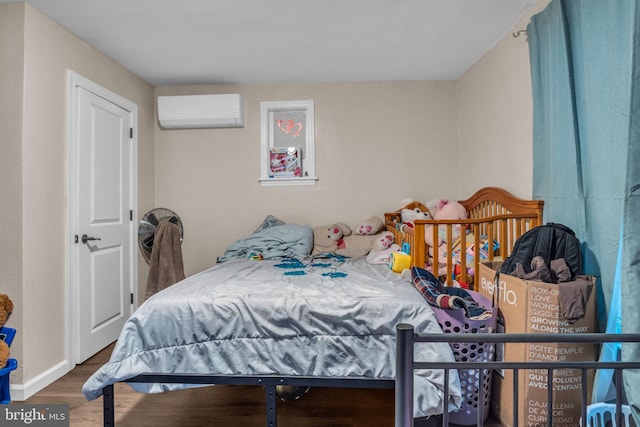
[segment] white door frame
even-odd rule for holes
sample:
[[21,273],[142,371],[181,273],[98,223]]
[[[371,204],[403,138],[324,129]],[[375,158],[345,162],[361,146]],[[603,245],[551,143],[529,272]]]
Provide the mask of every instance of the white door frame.
[[131,292],[133,296],[132,312],[138,306],[138,271],[137,242],[137,213],[138,197],[137,193],[138,181],[137,141],[138,127],[138,109],[136,104],[70,70],[67,70],[67,162],[66,166],[67,174],[67,217],[65,281],[66,306],[65,315],[66,328],[65,333],[66,360],[70,363],[67,369],[71,370],[79,361],[77,360],[78,330],[77,325],[79,301],[79,281],[77,276],[79,251],[80,245],[76,243],[75,238],[79,231],[77,213],[79,200],[77,161],[78,157],[76,135],[77,92],[81,87],[115,104],[129,112],[133,134],[130,146],[130,205],[133,212],[129,235],[131,248],[130,273]]

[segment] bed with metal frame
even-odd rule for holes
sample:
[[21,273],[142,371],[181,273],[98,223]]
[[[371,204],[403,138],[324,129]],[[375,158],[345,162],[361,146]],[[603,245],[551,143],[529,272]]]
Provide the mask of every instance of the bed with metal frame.
[[[394,367],[395,324],[404,321],[416,322],[417,329],[425,332],[442,333],[434,313],[406,279],[390,270],[386,265],[370,265],[364,258],[338,259],[334,257],[316,256],[294,262],[285,259],[256,261],[241,259],[227,261],[173,285],[150,298],[133,313],[124,326],[108,362],[99,367],[84,384],[83,392],[89,401],[103,396],[105,426],[115,425],[113,384],[124,381],[141,393],[158,393],[204,385],[255,385],[266,390],[267,425],[275,427],[277,419],[278,386],[301,387],[382,388],[392,389],[394,385]],[[456,406],[462,397],[456,377],[452,378],[447,396],[442,393],[442,373],[416,372],[416,410],[418,414],[434,414],[442,406],[440,400],[450,400]],[[440,343],[423,345],[421,352],[441,361],[454,360],[450,346]],[[290,275],[291,271],[303,273]]]

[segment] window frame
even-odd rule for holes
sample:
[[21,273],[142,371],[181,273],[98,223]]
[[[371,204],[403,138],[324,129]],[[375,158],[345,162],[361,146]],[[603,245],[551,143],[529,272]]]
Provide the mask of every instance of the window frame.
[[[304,185],[315,185],[317,180],[315,168],[315,133],[314,100],[294,100],[292,101],[264,101],[260,103],[261,131],[261,173],[259,181],[262,186],[281,186]],[[269,158],[270,149],[275,148],[275,126],[274,114],[278,112],[305,112],[305,118],[304,130],[305,138],[305,143],[303,147],[302,158],[302,177],[273,177],[269,176]]]

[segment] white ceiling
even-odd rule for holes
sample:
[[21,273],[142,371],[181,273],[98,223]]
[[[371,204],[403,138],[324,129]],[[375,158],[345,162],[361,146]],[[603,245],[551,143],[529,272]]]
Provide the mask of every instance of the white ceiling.
[[31,5],[153,85],[320,82],[339,81],[439,80],[456,80],[509,32],[536,0],[73,0],[25,0]]

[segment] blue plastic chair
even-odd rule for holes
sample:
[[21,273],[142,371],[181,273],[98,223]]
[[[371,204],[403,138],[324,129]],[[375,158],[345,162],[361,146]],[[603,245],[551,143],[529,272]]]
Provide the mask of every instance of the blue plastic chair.
[[[10,391],[10,383],[9,378],[10,372],[17,368],[18,364],[16,359],[11,358],[7,360],[7,364],[4,368],[0,369],[0,404],[7,404],[11,402]],[[9,346],[11,345],[16,333],[16,329],[5,327],[0,328],[0,340],[4,341]]]
[[0,341],[4,341],[8,346],[12,346],[11,345],[16,333],[16,330],[11,328],[6,327],[2,327],[1,329],[0,327]]
[[621,405],[623,426],[618,426],[616,423],[615,410],[616,412],[616,405],[614,404],[599,402],[600,403],[592,404],[587,406],[587,427],[631,427],[635,426],[632,416],[630,408],[628,405]]

